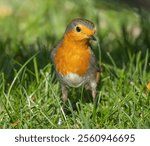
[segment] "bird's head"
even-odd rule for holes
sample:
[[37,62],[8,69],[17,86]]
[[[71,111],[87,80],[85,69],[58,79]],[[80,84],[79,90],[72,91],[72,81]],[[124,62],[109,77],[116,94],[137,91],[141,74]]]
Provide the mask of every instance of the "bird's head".
[[74,42],[78,41],[82,41],[87,42],[90,40],[96,40],[95,36],[94,35],[96,31],[96,28],[94,24],[90,21],[85,19],[78,18],[73,20],[72,20],[67,27],[65,33],[64,37],[70,38],[69,39],[70,41],[74,41]]

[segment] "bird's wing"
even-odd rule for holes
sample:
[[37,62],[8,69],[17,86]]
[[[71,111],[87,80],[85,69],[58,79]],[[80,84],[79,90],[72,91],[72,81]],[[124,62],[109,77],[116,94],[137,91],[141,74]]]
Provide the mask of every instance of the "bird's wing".
[[60,40],[56,47],[51,50],[50,53],[50,57],[53,63],[54,63],[54,58],[56,54],[56,52],[60,45],[62,41],[63,40]]
[[97,62],[97,57],[98,59],[97,55],[95,55],[94,51],[92,50],[94,50],[92,45],[90,45],[91,53],[91,63],[92,69],[94,67],[95,68],[97,72],[101,72],[101,68]]
[[53,62],[54,62],[54,58],[57,50],[57,48],[53,48],[55,49],[52,49],[50,53],[50,57],[52,61]]

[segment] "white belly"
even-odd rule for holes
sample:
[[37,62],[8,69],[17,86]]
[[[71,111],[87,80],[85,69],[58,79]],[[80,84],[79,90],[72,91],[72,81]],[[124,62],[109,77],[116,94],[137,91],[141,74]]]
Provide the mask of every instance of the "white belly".
[[72,73],[68,74],[68,75],[63,77],[63,81],[66,82],[69,86],[74,87],[78,87],[85,83],[87,81],[87,77],[82,77],[74,73]]

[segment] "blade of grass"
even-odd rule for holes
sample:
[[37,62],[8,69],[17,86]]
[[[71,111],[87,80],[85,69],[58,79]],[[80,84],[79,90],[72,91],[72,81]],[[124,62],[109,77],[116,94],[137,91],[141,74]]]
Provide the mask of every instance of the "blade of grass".
[[36,78],[37,83],[39,83],[39,78],[38,67],[36,58],[35,56],[33,60],[34,66],[34,67]]
[[144,66],[143,70],[143,74],[144,78],[145,78],[147,66],[148,64],[149,51],[149,49],[147,49],[146,53]]
[[26,65],[32,60],[33,60],[33,58],[40,52],[37,52],[37,53],[32,56],[32,57],[27,60],[17,73],[12,82],[9,88],[7,93],[7,97],[9,97],[11,91],[13,86],[15,83],[18,77]]
[[69,107],[70,111],[71,111],[74,123],[75,124],[76,123],[74,111],[71,103],[69,99],[68,98]]
[[10,93],[16,81],[20,74],[28,63],[40,52],[37,52],[36,54],[31,57],[31,58],[27,60],[17,73],[12,82],[10,86],[6,95],[5,95],[7,103],[6,104],[10,106],[10,108],[14,111],[13,107],[11,105],[10,100],[9,102]]
[[116,69],[117,68],[116,64],[114,60],[110,54],[111,53],[107,52],[107,56],[108,56],[111,62],[115,68]]

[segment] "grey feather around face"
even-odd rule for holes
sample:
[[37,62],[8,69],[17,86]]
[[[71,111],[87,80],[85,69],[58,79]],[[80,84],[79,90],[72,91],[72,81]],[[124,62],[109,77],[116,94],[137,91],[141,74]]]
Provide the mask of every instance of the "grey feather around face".
[[87,27],[92,30],[95,29],[95,25],[90,21],[86,19],[78,18],[73,20],[72,20],[67,27],[65,32],[67,32],[73,29],[79,24],[85,25]]

